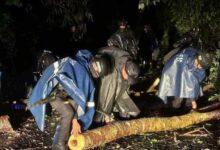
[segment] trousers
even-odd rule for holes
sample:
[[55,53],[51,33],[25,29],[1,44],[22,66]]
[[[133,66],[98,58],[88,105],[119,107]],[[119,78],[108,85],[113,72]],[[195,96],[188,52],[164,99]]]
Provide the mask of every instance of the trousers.
[[65,102],[62,98],[56,97],[56,99],[55,100],[50,102],[51,106],[59,113],[61,118],[60,119],[56,128],[56,129],[52,146],[52,150],[66,150],[67,148],[66,144],[70,135],[71,127],[71,123],[74,116],[75,111],[71,104],[66,101]]

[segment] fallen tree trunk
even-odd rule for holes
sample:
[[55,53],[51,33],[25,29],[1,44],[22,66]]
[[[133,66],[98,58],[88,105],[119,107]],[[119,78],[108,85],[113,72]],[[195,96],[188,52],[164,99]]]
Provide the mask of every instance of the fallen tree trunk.
[[204,113],[194,112],[184,115],[180,116],[168,117],[148,118],[144,118],[127,121],[123,121],[117,122],[98,128],[91,130],[77,136],[70,136],[68,144],[70,149],[75,150],[79,150],[91,148],[96,147],[101,145],[126,136],[135,135],[148,132],[156,132],[160,131],[173,130],[183,128],[188,126],[191,125],[215,119],[220,119],[220,110],[215,110],[215,111]]

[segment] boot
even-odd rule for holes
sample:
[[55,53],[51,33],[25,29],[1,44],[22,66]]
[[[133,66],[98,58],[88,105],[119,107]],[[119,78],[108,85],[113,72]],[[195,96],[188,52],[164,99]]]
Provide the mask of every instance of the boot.
[[66,141],[65,143],[66,136],[65,138],[61,133],[60,135],[60,127],[62,126],[58,125],[57,125],[55,133],[53,142],[52,146],[52,150],[67,150],[66,143],[65,145]]
[[65,144],[66,143],[57,143],[52,145],[52,150],[67,150],[67,148]]

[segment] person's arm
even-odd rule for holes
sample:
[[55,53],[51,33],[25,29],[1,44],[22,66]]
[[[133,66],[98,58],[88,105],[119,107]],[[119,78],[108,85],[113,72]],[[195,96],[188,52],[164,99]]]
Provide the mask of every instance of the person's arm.
[[77,105],[73,100],[70,100],[68,101],[74,110],[74,115],[72,121],[72,127],[71,134],[73,134],[75,136],[81,133],[81,126],[79,122],[78,121],[78,117],[77,110],[78,106]]
[[128,52],[124,51],[113,46],[111,47],[107,47],[103,48],[98,51],[97,55],[101,55],[106,54],[110,56],[114,59],[115,66],[117,70],[121,70],[123,66],[126,62],[128,59],[132,59]]
[[81,126],[76,118],[74,117],[72,121],[72,127],[71,134],[75,136],[81,133]]

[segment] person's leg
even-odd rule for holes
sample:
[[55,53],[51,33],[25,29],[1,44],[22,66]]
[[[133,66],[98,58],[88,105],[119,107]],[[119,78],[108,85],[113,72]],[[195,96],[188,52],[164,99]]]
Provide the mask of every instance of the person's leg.
[[65,150],[66,148],[66,143],[70,135],[71,125],[72,120],[74,115],[74,111],[72,107],[71,107],[69,103],[65,103],[61,98],[56,98],[56,100],[49,103],[52,105],[52,106],[61,116],[59,123],[58,123],[54,137],[52,148],[52,150]]
[[182,104],[183,98],[175,97],[174,98],[172,102],[172,107],[175,109],[179,109],[180,108]]
[[166,110],[167,114],[172,115],[177,115],[181,114],[181,108],[183,100],[183,98],[173,97],[175,96],[171,96],[167,98]]
[[135,117],[140,114],[140,110],[133,101],[127,93],[127,91],[123,91],[125,92],[123,93],[118,101],[117,100],[114,107],[114,111],[118,112],[116,111],[118,111],[120,115],[120,117],[126,118],[130,118],[130,116]]
[[117,78],[118,74],[116,69],[115,68],[114,72],[106,76],[101,79],[100,86],[97,91],[98,91],[97,99],[96,104],[96,112],[94,118],[94,122],[96,122],[96,124],[103,124],[105,121],[106,115],[111,115],[114,103],[115,97],[116,97],[117,85],[118,83]]

